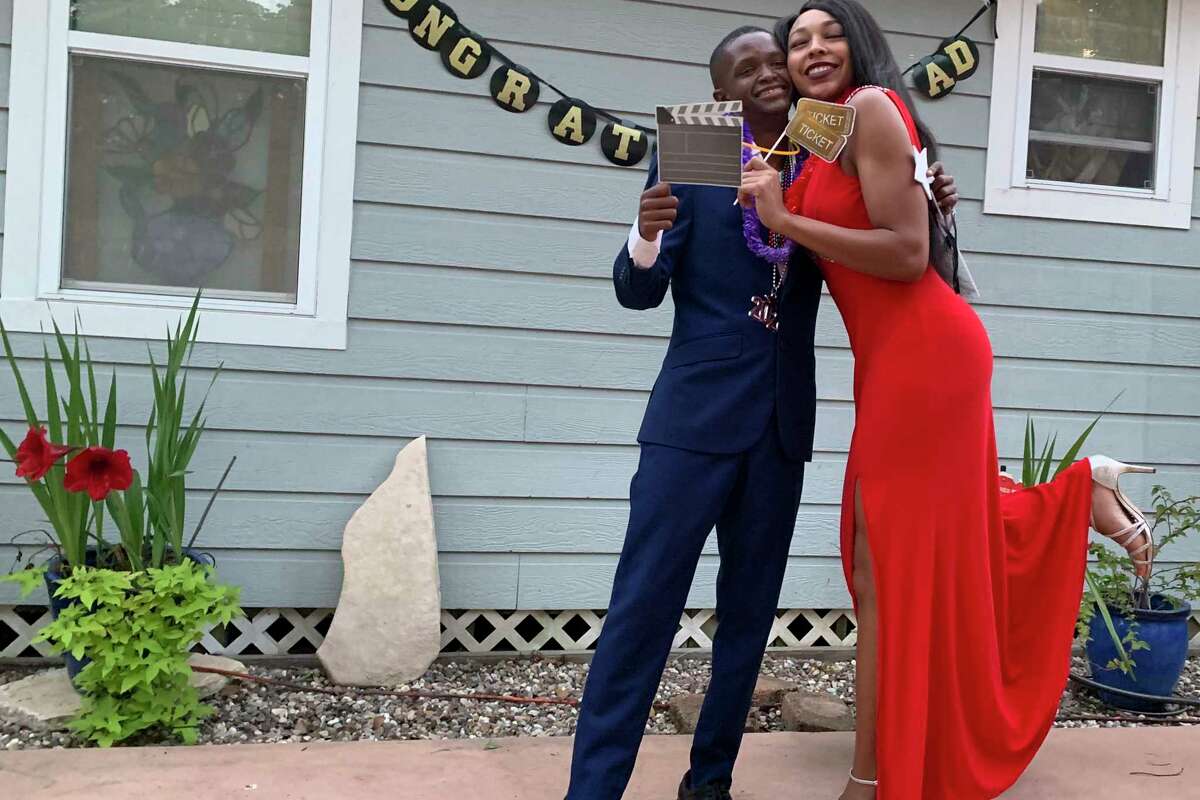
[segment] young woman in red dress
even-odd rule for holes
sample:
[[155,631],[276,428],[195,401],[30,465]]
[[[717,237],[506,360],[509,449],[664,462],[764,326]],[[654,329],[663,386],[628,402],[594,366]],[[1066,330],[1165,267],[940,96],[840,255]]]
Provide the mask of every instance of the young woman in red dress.
[[1001,495],[990,391],[994,356],[985,329],[971,307],[951,287],[955,277],[935,269],[940,243],[924,190],[914,178],[921,148],[936,158],[936,142],[914,112],[900,73],[879,26],[856,0],[815,0],[779,25],[792,79],[800,96],[852,105],[858,117],[853,134],[836,164],[811,157],[785,200],[777,173],[758,158],[748,165],[739,199],[755,205],[762,224],[813,251],[845,323],[855,360],[856,424],[847,465],[841,531],[842,559],[858,618],[857,729],[854,762],[842,800],[972,800],[996,797],[1013,784],[1032,759],[1051,727],[1066,680],[1086,561],[1089,522],[1128,550],[1140,575],[1148,576],[1153,548],[1146,520],[1116,488],[1117,475],[1138,469],[1099,456],[1076,464],[1050,484]]

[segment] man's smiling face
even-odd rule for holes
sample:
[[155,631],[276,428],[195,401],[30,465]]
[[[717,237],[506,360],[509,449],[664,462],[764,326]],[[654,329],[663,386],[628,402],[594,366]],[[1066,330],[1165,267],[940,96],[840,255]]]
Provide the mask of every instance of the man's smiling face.
[[736,39],[728,45],[713,68],[714,98],[719,101],[742,100],[744,115],[760,117],[781,115],[786,117],[790,111],[793,90],[787,67],[787,57],[772,35],[764,31],[748,33]]

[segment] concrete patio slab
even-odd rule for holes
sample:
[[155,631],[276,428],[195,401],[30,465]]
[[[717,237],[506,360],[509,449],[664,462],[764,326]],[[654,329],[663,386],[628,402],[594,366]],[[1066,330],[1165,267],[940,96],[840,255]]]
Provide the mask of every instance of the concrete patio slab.
[[[144,749],[30,751],[0,754],[0,796],[23,800],[163,798],[197,800],[334,800],[365,797],[404,800],[559,800],[564,794],[572,740],[568,738],[463,741],[327,743]],[[1138,797],[1171,800],[1200,800],[1200,728],[1055,730],[1032,767],[1005,800],[1127,800]],[[736,800],[834,800],[842,786],[853,742],[849,734],[772,734],[747,735],[733,793]],[[631,800],[671,800],[686,764],[689,737],[656,736],[647,738],[627,797]]]

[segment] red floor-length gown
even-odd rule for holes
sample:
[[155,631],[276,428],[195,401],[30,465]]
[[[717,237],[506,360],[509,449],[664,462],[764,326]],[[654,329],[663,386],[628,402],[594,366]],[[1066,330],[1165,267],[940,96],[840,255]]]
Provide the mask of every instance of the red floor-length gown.
[[[860,486],[874,565],[879,610],[878,689],[878,800],[971,800],[996,797],[1014,783],[1039,749],[1053,722],[1066,681],[1085,568],[1091,494],[1090,466],[1082,460],[1050,484],[1001,496],[990,389],[994,356],[985,330],[972,308],[930,267],[916,283],[887,281],[821,258],[822,272],[845,322],[855,359],[856,421],[844,487],[841,544],[846,580],[851,586],[854,540],[854,490]],[[803,181],[800,211],[805,216],[848,228],[872,228],[858,181],[834,165],[810,157]],[[912,118],[897,95],[887,92],[905,120],[914,144],[918,141]]]

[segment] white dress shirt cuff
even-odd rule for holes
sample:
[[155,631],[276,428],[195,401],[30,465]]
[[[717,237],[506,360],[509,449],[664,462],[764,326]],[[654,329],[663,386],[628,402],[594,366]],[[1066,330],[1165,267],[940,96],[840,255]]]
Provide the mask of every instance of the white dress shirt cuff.
[[628,242],[628,249],[632,260],[635,266],[641,269],[650,269],[655,263],[661,250],[662,231],[658,232],[654,241],[648,241],[641,237],[638,223],[636,219],[630,231]]

